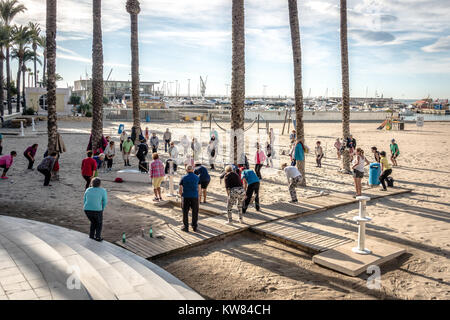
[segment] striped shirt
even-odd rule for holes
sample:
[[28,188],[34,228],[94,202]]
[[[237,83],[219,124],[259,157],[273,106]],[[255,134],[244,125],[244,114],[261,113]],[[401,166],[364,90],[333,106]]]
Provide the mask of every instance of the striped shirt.
[[152,162],[150,168],[150,177],[153,178],[164,177],[165,173],[164,174],[165,169],[163,164],[161,160],[157,159],[153,161]]

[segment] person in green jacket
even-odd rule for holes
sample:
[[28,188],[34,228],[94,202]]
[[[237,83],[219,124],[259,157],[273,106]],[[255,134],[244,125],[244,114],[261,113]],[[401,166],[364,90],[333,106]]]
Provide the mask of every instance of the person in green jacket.
[[91,222],[90,231],[89,237],[97,241],[102,241],[103,239],[101,235],[103,219],[103,212],[107,204],[107,193],[105,189],[100,187],[102,181],[98,178],[94,178],[91,183],[91,187],[86,190],[84,196],[84,210],[86,215]]
[[130,162],[130,158],[131,150],[134,145],[134,144],[131,139],[132,138],[128,136],[126,141],[123,142],[122,147],[122,151],[124,163],[125,166],[131,166],[129,160]]
[[392,138],[390,146],[391,154],[391,161],[393,166],[398,166],[397,161],[398,160],[396,160],[400,153],[399,150],[399,148],[394,138],[393,140]]

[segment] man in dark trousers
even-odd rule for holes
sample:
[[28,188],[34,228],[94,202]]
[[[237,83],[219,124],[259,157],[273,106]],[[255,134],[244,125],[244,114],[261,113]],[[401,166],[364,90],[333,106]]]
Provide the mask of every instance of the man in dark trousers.
[[87,151],[87,156],[82,162],[81,169],[81,173],[83,177],[86,182],[85,186],[85,190],[89,188],[90,186],[91,180],[94,178],[95,172],[97,169],[97,161],[92,158],[93,154],[90,150],[88,153]]
[[260,181],[254,170],[248,169],[242,171],[241,178],[243,182],[244,186],[244,188],[246,191],[246,197],[243,208],[243,213],[245,213],[251,200],[253,193],[255,194],[255,207],[257,211],[260,211],[259,197],[259,193]]
[[144,164],[146,161],[146,157],[148,153],[148,147],[146,143],[145,139],[142,139],[140,144],[139,144],[137,153],[136,154],[137,159],[138,157],[139,163],[139,170],[142,171],[148,171],[148,167],[145,167]]
[[44,158],[37,168],[39,172],[43,174],[45,177],[44,182],[44,186],[52,186],[49,184],[51,176],[51,172],[55,163],[57,155],[57,152],[52,152],[50,155]]
[[197,224],[201,189],[201,184],[199,184],[200,179],[193,171],[193,166],[189,165],[186,168],[187,174],[181,178],[179,185],[179,193],[182,198],[181,202],[183,214],[183,223],[184,225],[181,230],[187,232],[189,231],[188,214],[190,209],[192,209],[192,223],[193,231],[195,232],[199,229]]

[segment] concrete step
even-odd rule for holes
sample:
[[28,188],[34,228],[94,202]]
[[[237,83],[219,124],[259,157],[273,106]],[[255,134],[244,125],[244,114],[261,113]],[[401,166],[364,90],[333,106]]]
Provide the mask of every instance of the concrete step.
[[[102,251],[101,244],[90,239],[84,234],[81,240],[79,236],[69,232],[65,232],[62,238],[55,234],[55,228],[49,225],[45,226],[36,225],[32,226],[28,224],[28,229],[39,233],[41,237],[53,245],[55,238],[47,235],[53,233],[65,247],[69,247],[73,254],[66,257],[69,263],[76,267],[80,270],[80,277],[83,283],[86,287],[91,288],[94,293],[99,291],[94,287],[103,281],[104,290],[103,295],[93,297],[93,299],[120,299],[123,297],[127,298],[140,299],[144,298],[139,295],[134,285],[146,285],[146,279],[131,270],[127,270],[127,272],[121,272],[115,268],[115,265],[123,263],[120,258],[109,254],[103,255],[106,260],[96,253]],[[88,274],[94,271],[97,277]],[[27,223],[23,223],[24,227]]]
[[[33,233],[23,229],[16,229],[0,233],[0,241],[4,249],[9,252],[10,257],[15,266],[5,267],[0,271],[16,272],[14,276],[10,277],[4,274],[0,281],[8,296],[14,299],[31,298],[33,289],[45,288],[39,284],[46,284],[45,289],[48,289],[47,295],[55,299],[85,300],[91,298],[86,287],[81,282],[79,290],[70,290],[66,284],[69,276],[68,271],[70,267],[64,257],[44,241],[34,235]],[[8,294],[8,287],[11,292]],[[10,283],[10,287],[5,285]],[[34,292],[37,299],[36,292]]]
[[[113,253],[109,250],[105,250],[106,242],[100,243],[94,241],[83,234],[83,239],[70,233],[66,235],[66,239],[70,239],[72,248],[77,251],[80,255],[90,259],[101,259],[106,262],[109,266],[103,266],[99,270],[102,274],[108,268],[112,268],[108,274],[113,272],[118,273],[123,280],[119,283],[116,277],[111,276],[107,279],[114,282],[110,285],[114,287],[119,286],[123,291],[123,281],[127,282],[132,290],[130,291],[117,293],[118,297],[135,293],[142,299],[162,299],[170,293],[172,299],[183,299],[179,292],[172,287],[164,279],[153,273],[152,278],[145,277],[131,266],[135,264],[134,257],[126,256],[119,252]],[[98,263],[91,260],[94,265]]]
[[[72,299],[71,295],[64,291],[68,275],[67,270],[75,268],[79,270],[80,282],[85,293],[84,297],[79,296],[74,298],[90,299],[203,299],[197,293],[169,273],[155,265],[119,247],[104,241],[100,243],[89,239],[87,235],[71,230],[34,221],[0,216],[0,257],[5,258],[0,260],[0,282],[1,280],[2,264],[17,277],[20,271],[11,269],[14,259],[27,264],[29,270],[35,270],[32,274],[41,273],[42,277],[35,276],[34,282],[36,286],[41,285],[38,289],[43,291],[40,295],[45,298],[45,289],[51,293],[49,298],[59,298]],[[39,253],[45,249],[49,250],[41,260],[33,250],[22,250],[15,244],[22,241],[21,245],[37,248]],[[44,286],[48,278],[57,280],[58,286],[52,290]],[[60,272],[58,277],[49,275],[49,270],[55,270],[55,263]],[[9,253],[12,249],[13,258]],[[61,272],[65,271],[63,278]],[[41,266],[46,269],[41,271]]]
[[[31,231],[53,248],[60,253],[71,267],[72,271],[70,272],[79,272],[79,277],[81,282],[86,287],[93,300],[112,300],[117,298],[110,288],[108,284],[96,268],[98,264],[104,263],[106,265],[108,264],[100,259],[96,259],[93,263],[75,251],[70,245],[65,243],[65,239],[58,238],[50,235],[44,228],[36,226],[26,228]],[[97,257],[94,253],[92,257]]]

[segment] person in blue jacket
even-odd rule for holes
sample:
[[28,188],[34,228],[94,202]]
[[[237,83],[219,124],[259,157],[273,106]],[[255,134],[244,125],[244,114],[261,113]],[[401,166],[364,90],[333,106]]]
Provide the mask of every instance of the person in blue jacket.
[[305,161],[305,157],[304,152],[305,154],[305,149],[304,145],[301,140],[297,140],[297,144],[296,145],[294,154],[294,158],[296,161],[296,165],[299,170],[300,170],[300,167],[301,161]]
[[[207,188],[211,180],[211,178],[208,172],[207,168],[200,163],[196,163],[195,165],[194,172],[199,178],[199,183],[201,186],[201,190],[203,197],[203,203],[206,203],[207,192]],[[201,203],[201,194],[199,197]]]
[[243,182],[244,188],[246,191],[246,197],[244,203],[243,210],[243,214],[245,214],[252,198],[253,194],[255,194],[255,198],[254,202],[256,211],[260,211],[259,192],[260,184],[260,180],[254,170],[248,169],[242,171],[241,178]]
[[86,190],[84,196],[84,210],[86,215],[91,222],[90,231],[89,237],[99,242],[103,240],[101,236],[103,217],[103,212],[107,204],[107,193],[105,189],[100,187],[102,181],[98,178],[94,178],[91,183],[91,187]]

